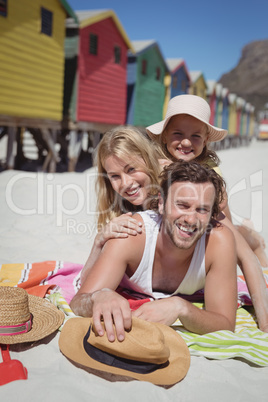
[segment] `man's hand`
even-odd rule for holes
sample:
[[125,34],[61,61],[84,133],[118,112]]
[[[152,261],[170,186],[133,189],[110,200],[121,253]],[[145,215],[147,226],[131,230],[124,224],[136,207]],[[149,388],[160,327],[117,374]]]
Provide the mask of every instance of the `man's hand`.
[[131,329],[131,312],[129,304],[127,300],[114,291],[107,289],[103,289],[93,293],[91,296],[93,324],[97,332],[100,336],[104,336],[104,331],[101,322],[103,320],[107,337],[110,342],[113,342],[115,339],[114,326],[115,328],[116,334],[118,341],[123,341],[125,336],[125,330]]
[[179,302],[179,297],[169,297],[164,299],[163,299],[145,303],[132,313],[133,316],[140,318],[147,321],[156,322],[168,325],[168,326],[174,323],[178,317],[178,311],[177,307]]

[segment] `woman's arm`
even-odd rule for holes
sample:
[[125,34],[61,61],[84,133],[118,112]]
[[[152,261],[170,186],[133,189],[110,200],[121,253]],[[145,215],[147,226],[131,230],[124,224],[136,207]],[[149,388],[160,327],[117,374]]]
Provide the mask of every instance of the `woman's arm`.
[[141,233],[141,222],[138,222],[136,219],[132,218],[132,214],[133,213],[129,212],[113,219],[103,227],[101,231],[96,235],[93,245],[92,249],[84,267],[81,272],[80,280],[82,285],[83,284],[87,275],[98,258],[104,245],[109,239],[118,238],[126,238],[130,235],[135,236],[139,233]]

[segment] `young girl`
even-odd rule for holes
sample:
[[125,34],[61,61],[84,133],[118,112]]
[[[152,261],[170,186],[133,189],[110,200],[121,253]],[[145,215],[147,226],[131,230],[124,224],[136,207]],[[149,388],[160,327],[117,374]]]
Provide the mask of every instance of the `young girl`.
[[[212,168],[218,173],[221,174],[219,167],[219,159],[215,152],[208,149],[209,142],[221,141],[227,134],[226,130],[212,126],[209,122],[210,114],[210,109],[208,104],[203,98],[193,95],[181,95],[171,99],[168,105],[167,113],[164,120],[146,128],[148,134],[158,145],[164,159],[159,160],[161,164],[166,164],[181,159],[188,161],[195,159],[199,163],[207,165]],[[244,226],[237,228],[247,241],[257,256],[262,266],[268,266],[268,260],[264,250],[263,243],[260,236],[251,229]],[[231,222],[231,218],[226,195],[226,199],[222,209],[224,213]]]
[[[181,95],[171,99],[169,102],[165,119],[146,128],[148,134],[156,144],[160,147],[163,157],[159,162],[163,165],[167,164],[179,159],[189,161],[194,159],[200,163],[207,165],[219,172],[218,164],[219,160],[215,152],[208,149],[208,143],[214,141],[220,141],[227,135],[227,131],[213,126],[209,123],[210,115],[210,108],[207,102],[200,97],[193,95]],[[226,197],[225,204],[222,206],[223,216],[219,217],[225,225],[229,227],[234,233],[237,245],[238,261],[245,277],[258,320],[259,326],[262,330],[268,332],[268,294],[260,265],[248,243],[252,245],[256,254],[263,265],[268,265],[266,256],[256,237],[252,236],[252,233],[244,229],[245,239],[232,223]]]
[[130,218],[133,212],[139,211],[150,208],[150,203],[157,197],[158,191],[159,176],[161,168],[158,162],[158,155],[155,151],[150,140],[133,127],[123,126],[119,126],[109,131],[104,135],[97,148],[96,159],[95,163],[98,173],[96,184],[97,195],[98,227],[98,233],[96,237],[89,257],[81,273],[81,283],[83,283],[85,276],[98,257],[104,244],[108,239],[118,237],[125,237],[138,234],[141,230],[136,219]]

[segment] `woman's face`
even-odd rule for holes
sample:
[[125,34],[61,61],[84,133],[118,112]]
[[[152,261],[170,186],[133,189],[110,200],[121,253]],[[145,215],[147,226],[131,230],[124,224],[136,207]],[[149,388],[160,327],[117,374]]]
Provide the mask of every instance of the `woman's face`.
[[147,198],[149,193],[151,182],[150,177],[143,171],[141,169],[145,164],[142,158],[136,157],[135,159],[126,161],[116,156],[109,156],[104,163],[104,168],[106,171],[111,184],[114,190],[122,197],[134,205],[142,205]]
[[201,154],[207,142],[207,128],[206,124],[193,117],[189,115],[174,115],[170,120],[167,126],[163,135],[163,140],[166,145],[168,151],[175,159],[179,160],[181,159],[187,161],[193,160]]

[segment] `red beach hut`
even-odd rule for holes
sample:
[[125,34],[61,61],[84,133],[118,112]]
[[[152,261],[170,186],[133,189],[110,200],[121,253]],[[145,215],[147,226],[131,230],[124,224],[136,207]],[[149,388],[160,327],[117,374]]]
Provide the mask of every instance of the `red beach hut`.
[[72,129],[104,131],[114,125],[119,125],[125,123],[127,95],[126,77],[127,73],[127,53],[129,49],[134,51],[124,29],[113,10],[88,10],[75,12],[79,21],[78,26],[71,18],[67,22],[67,26],[65,76],[64,113],[66,121],[71,122]]

